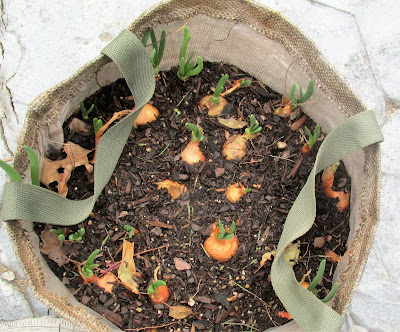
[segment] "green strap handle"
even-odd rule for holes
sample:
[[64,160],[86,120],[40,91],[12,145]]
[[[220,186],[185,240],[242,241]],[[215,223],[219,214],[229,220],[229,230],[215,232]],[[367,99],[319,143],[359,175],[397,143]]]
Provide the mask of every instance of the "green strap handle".
[[155,84],[153,69],[148,55],[140,40],[128,30],[125,30],[101,51],[113,60],[121,70],[134,97],[137,110],[117,123],[106,132],[100,141],[97,149],[96,164],[94,172],[94,195],[84,200],[78,201],[69,200],[60,196],[56,193],[43,188],[25,183],[13,182],[9,181],[5,184],[2,208],[2,221],[20,219],[65,226],[77,224],[87,218],[93,209],[95,202],[110,179],[130,133],[135,119],[143,107],[153,96]]
[[[141,109],[152,97],[155,85],[153,69],[148,56],[140,40],[128,30],[125,30],[101,52],[110,57],[120,68],[134,97],[137,107],[136,111],[117,123],[106,132],[98,144],[94,180],[94,195],[82,201],[72,201],[46,189],[24,183],[10,182],[5,183],[2,211],[2,220],[27,220],[66,226],[76,224],[86,219],[92,210],[96,200],[110,179],[131,130],[133,123]],[[346,120],[326,137],[318,152],[315,165],[306,183],[290,211],[278,246],[276,257],[272,265],[272,283],[276,293],[286,308],[301,328],[307,331],[339,331],[344,319],[341,316],[320,301],[310,292],[302,288],[296,280],[292,269],[285,263],[282,254],[287,245],[308,231],[315,220],[315,196],[314,192],[315,176],[318,172],[356,150],[383,140],[379,127],[372,112],[368,111],[356,115]]]
[[313,225],[316,214],[315,185],[315,176],[322,170],[345,157],[352,152],[374,143],[383,141],[383,137],[376,120],[374,113],[370,111],[365,111],[349,118],[329,133],[321,145],[316,158],[315,164],[306,183],[291,208],[285,223],[271,270],[271,279],[274,290],[284,306],[301,328],[305,331],[322,331],[326,332],[340,331],[344,319],[338,313],[320,301],[310,292],[302,287],[296,279],[293,270],[283,259],[283,251],[288,245],[308,231]]

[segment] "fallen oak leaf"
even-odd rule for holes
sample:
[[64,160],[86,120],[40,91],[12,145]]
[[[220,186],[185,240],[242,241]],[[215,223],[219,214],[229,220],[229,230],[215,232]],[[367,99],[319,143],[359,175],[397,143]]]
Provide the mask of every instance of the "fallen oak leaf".
[[169,316],[176,319],[183,319],[193,314],[193,312],[188,308],[184,306],[171,306],[169,309]]
[[[52,161],[49,159],[44,157],[40,179],[40,182],[49,188],[51,183],[57,182],[57,191],[61,196],[66,197],[68,191],[67,184],[72,172],[76,167],[85,166],[87,171],[92,174],[94,167],[90,164],[87,155],[93,150],[88,150],[72,142],[69,141],[64,144],[63,149],[67,156],[61,160]],[[59,173],[59,169],[63,169],[63,172]]]
[[141,273],[137,271],[133,258],[134,252],[134,244],[124,239],[122,249],[122,259],[121,264],[118,270],[118,277],[123,285],[134,293],[139,295],[138,283],[134,280],[141,279]]
[[187,187],[184,185],[174,181],[168,179],[160,182],[155,183],[158,185],[157,189],[167,188],[168,192],[172,197],[172,198],[177,199],[181,196],[181,194],[187,191]]

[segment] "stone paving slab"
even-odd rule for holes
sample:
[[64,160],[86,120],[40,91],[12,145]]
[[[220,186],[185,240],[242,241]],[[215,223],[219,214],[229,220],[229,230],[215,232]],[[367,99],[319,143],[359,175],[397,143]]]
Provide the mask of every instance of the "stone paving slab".
[[[400,16],[400,6],[396,0],[319,0],[264,0],[260,3],[279,11],[309,36],[337,71],[350,85],[367,107],[374,110],[385,136],[385,141],[382,145],[382,165],[383,175],[381,195],[381,222],[378,227],[374,246],[372,250],[362,279],[346,318],[345,331],[400,331],[400,287],[398,279],[400,269],[396,259],[396,246],[400,238],[399,215],[400,195],[398,189],[400,182],[400,155],[397,132],[400,126],[400,26],[397,21]],[[72,0],[67,3],[61,0],[53,0],[49,3],[37,0],[10,0],[1,2],[0,44],[0,83],[1,126],[0,157],[4,158],[13,155],[28,103],[37,95],[70,75],[86,62],[96,56],[102,48],[146,9],[160,1],[156,0],[141,1],[121,0]],[[29,290],[22,292],[15,287],[15,280],[23,280],[24,276],[11,249],[4,226],[0,224],[0,297],[9,303],[0,315],[0,319],[9,320],[46,316],[48,308],[33,298]],[[16,279],[10,281],[3,279],[3,272],[15,271]],[[0,172],[0,192],[5,179],[4,173]]]

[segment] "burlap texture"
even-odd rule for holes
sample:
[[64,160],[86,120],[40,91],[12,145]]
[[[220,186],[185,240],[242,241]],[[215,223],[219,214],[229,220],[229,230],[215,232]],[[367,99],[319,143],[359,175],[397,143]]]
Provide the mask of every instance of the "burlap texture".
[[[355,95],[327,63],[315,46],[301,32],[278,13],[250,2],[235,0],[221,2],[207,1],[173,0],[159,5],[150,11],[145,13],[130,26],[131,30],[140,37],[149,26],[154,27],[158,34],[164,28],[167,32],[166,48],[160,70],[164,70],[177,65],[181,34],[174,32],[187,23],[192,38],[188,46],[207,61],[223,61],[239,67],[279,92],[284,93],[295,82],[306,86],[310,79],[316,80],[316,88],[312,103],[305,105],[305,111],[328,133],[346,117],[366,110],[364,106]],[[100,56],[87,64],[74,75],[41,95],[30,104],[14,163],[15,168],[21,172],[26,170],[28,162],[20,147],[26,145],[37,148],[41,157],[50,150],[60,148],[63,141],[61,126],[65,119],[78,109],[80,101],[120,76],[119,69],[106,57]],[[347,308],[363,272],[379,218],[380,151],[376,144],[346,157],[345,164],[352,178],[351,227],[348,258],[342,261],[335,274],[340,285],[333,307],[342,314]],[[16,253],[21,262],[35,295],[62,316],[87,330],[104,331],[111,327],[91,310],[78,305],[72,296],[67,297],[61,290],[61,283],[54,285],[57,281],[40,258],[37,238],[29,239],[25,230],[31,230],[31,224],[23,221],[10,222],[7,227]],[[285,90],[285,77],[288,66],[287,85]]]

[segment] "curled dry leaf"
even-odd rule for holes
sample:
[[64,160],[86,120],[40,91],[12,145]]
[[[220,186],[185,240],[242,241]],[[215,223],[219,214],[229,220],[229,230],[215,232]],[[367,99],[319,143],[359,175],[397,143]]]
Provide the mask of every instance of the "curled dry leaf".
[[282,103],[280,104],[278,108],[276,108],[274,113],[279,116],[283,118],[287,118],[291,113],[293,109],[292,103],[289,98],[285,97],[282,98]]
[[226,192],[225,194],[228,200],[232,202],[233,203],[237,202],[242,196],[246,195],[246,189],[242,183],[234,183],[226,188]]
[[172,197],[172,198],[177,199],[181,196],[181,194],[187,191],[187,187],[184,185],[174,181],[168,179],[160,182],[155,183],[159,186],[158,187],[157,189],[167,188],[168,192]]
[[140,279],[141,277],[141,273],[137,271],[133,258],[134,250],[134,244],[124,239],[123,241],[122,258],[121,264],[118,270],[118,277],[123,285],[134,293],[139,295],[138,284],[135,280]]
[[247,122],[243,120],[242,119],[241,117],[240,119],[230,118],[228,119],[218,118],[218,122],[225,126],[229,128],[236,129],[241,129],[247,126]]
[[108,272],[100,278],[96,278],[96,282],[99,287],[103,288],[105,292],[107,292],[111,294],[113,294],[112,291],[113,288],[115,283],[119,282],[118,281],[117,277],[112,273],[110,272]]
[[[158,118],[159,114],[159,112],[157,108],[152,105],[148,104],[146,104],[140,112],[134,123],[134,128],[136,128],[139,126],[144,125],[150,123],[154,121]],[[134,107],[132,111],[134,111],[136,107]]]
[[220,96],[219,95],[219,100],[218,104],[213,104],[211,100],[212,96],[213,95],[209,95],[204,97],[200,100],[200,101],[199,105],[202,110],[208,109],[208,115],[211,116],[217,116],[221,115],[224,108],[228,103],[224,97]]
[[271,251],[263,254],[262,256],[262,260],[261,260],[259,268],[254,272],[256,272],[262,268],[266,263],[268,261],[272,260],[272,256],[275,256],[276,252],[275,250],[273,251]]
[[184,306],[171,306],[169,309],[169,316],[176,319],[183,319],[193,314],[193,312],[188,308]]
[[175,257],[174,260],[175,266],[177,270],[181,271],[185,270],[189,270],[191,269],[191,265],[182,259],[177,257]]
[[[64,144],[63,149],[67,156],[65,159],[53,161],[47,158],[43,158],[43,163],[40,181],[49,188],[49,185],[54,182],[57,182],[57,186],[58,192],[61,196],[66,197],[68,191],[67,184],[68,181],[74,168],[84,165],[89,173],[93,172],[93,166],[90,164],[87,155],[92,151],[83,148],[75,143],[69,141]],[[57,172],[59,169],[63,169],[62,173]]]
[[[111,118],[97,131],[95,138],[95,149],[97,149],[97,146],[100,140],[104,133],[114,121],[116,121],[127,115],[131,113],[134,109],[130,110],[124,110],[117,112],[115,112]],[[96,156],[96,152],[92,162],[95,163]]]
[[323,172],[321,179],[322,179],[322,186],[325,193],[328,197],[337,198],[339,199],[339,202],[337,203],[337,207],[340,212],[342,212],[346,209],[349,204],[349,198],[350,194],[343,191],[334,191],[332,188],[334,180],[334,173],[337,167],[337,164],[333,164],[325,169]]
[[41,253],[48,256],[52,260],[60,267],[64,264],[68,263],[69,259],[64,256],[62,249],[62,241],[59,240],[56,234],[50,232],[51,227],[47,224],[45,228],[41,233],[40,236],[42,243],[40,250]]

